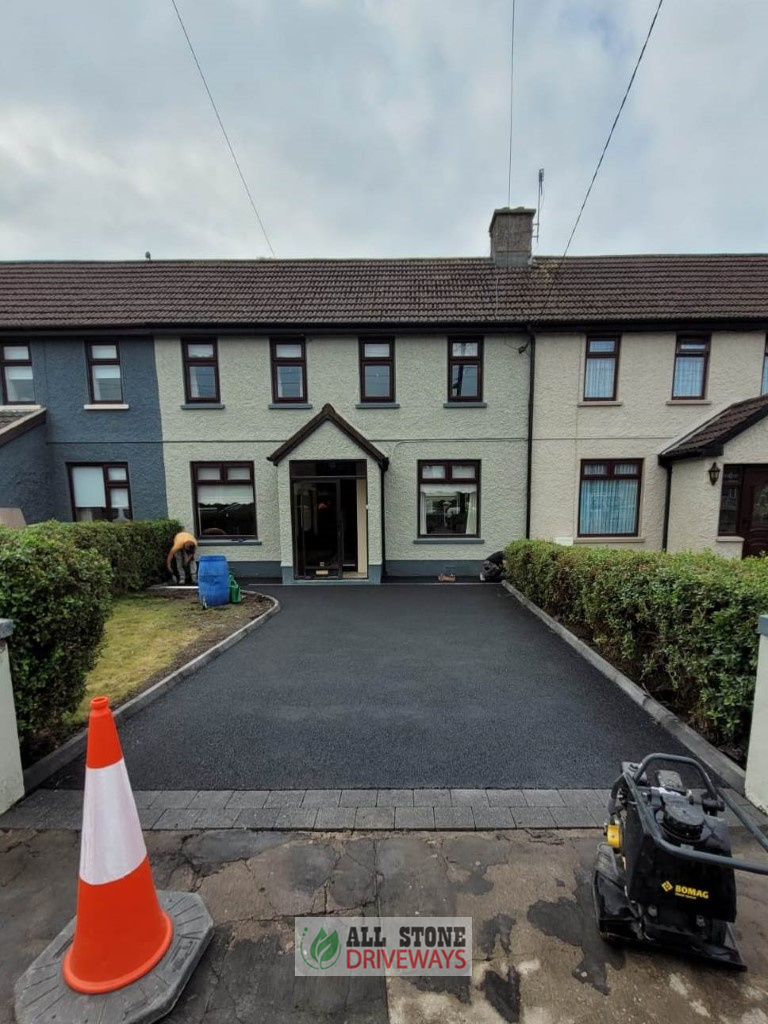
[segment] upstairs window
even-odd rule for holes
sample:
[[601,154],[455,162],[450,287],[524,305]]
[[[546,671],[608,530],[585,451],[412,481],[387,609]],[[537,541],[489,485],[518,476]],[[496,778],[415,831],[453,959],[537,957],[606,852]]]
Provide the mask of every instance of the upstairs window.
[[185,390],[185,399],[187,404],[200,403],[220,403],[218,355],[217,341],[213,339],[183,341],[183,351]]
[[117,464],[69,464],[70,487],[74,520],[84,522],[99,520],[116,521],[132,519],[132,512],[127,463]]
[[704,336],[690,336],[677,338],[672,399],[704,399],[706,391],[706,383],[710,344],[709,338]]
[[87,343],[86,347],[89,371],[89,385],[91,402],[95,404],[116,403],[122,403],[123,399],[120,359],[118,345],[114,343]]
[[768,394],[768,343],[767,341],[764,355],[762,377],[761,394],[763,395]]
[[479,493],[480,463],[476,461],[443,461],[432,462],[420,461],[418,465],[419,481],[419,537],[456,536],[478,537],[479,533]]
[[244,462],[228,463],[192,463],[192,472],[197,537],[231,537],[256,536],[256,513],[253,471],[253,463]]
[[582,461],[581,466],[579,513],[579,536],[634,536],[638,535],[640,486],[642,464],[641,460],[630,460],[614,461],[603,460],[599,461]]
[[392,339],[360,340],[360,374],[361,402],[395,402],[394,372],[394,343]]
[[35,397],[32,364],[29,346],[24,344],[5,345],[0,348],[2,372],[2,400],[4,404],[34,404]]
[[482,340],[474,337],[464,339],[449,339],[448,346],[448,402],[482,401]]
[[306,358],[305,343],[303,339],[287,339],[280,341],[271,341],[273,400],[274,404],[293,403],[303,403],[307,402],[306,375]]
[[619,340],[615,338],[587,338],[584,387],[584,401],[612,401],[616,400]]

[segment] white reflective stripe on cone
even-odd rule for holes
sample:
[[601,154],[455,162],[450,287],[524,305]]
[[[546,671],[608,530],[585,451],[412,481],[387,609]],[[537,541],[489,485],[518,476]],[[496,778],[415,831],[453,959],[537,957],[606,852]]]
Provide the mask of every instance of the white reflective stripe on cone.
[[86,884],[99,885],[115,881],[128,875],[140,865],[146,856],[146,848],[124,760],[102,768],[86,768],[82,838],[81,842],[80,877]]

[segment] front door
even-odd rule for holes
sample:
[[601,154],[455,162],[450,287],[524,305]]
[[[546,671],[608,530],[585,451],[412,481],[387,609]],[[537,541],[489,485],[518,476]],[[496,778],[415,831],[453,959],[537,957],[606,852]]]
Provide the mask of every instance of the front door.
[[768,470],[745,467],[741,499],[741,516],[740,533],[744,538],[743,557],[753,556],[768,552]]
[[340,480],[313,481],[294,480],[292,484],[295,561],[295,569],[297,578],[341,578],[343,569],[343,541],[341,533],[340,496]]

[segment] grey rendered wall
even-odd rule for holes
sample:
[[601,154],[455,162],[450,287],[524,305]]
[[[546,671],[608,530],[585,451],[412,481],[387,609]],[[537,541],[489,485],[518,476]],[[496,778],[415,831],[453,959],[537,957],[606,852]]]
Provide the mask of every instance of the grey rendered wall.
[[44,420],[0,447],[0,507],[19,507],[28,524],[42,521],[54,517],[54,489],[51,478],[48,450],[46,446],[46,426]]
[[112,410],[84,408],[90,404],[85,347],[83,339],[54,339],[32,342],[32,352],[37,402],[47,407],[47,440],[52,473],[53,513],[59,519],[70,520],[72,516],[66,464],[74,462],[128,462],[134,519],[167,516],[161,422],[153,340],[149,338],[120,339],[124,409]]

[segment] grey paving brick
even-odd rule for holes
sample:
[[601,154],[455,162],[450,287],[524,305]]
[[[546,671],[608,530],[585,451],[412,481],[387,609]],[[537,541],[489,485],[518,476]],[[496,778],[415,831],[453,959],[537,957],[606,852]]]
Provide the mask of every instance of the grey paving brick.
[[165,813],[165,809],[159,807],[152,807],[138,808],[138,814],[140,823],[142,828],[147,830],[152,829],[160,817]]
[[549,810],[557,826],[561,828],[596,828],[600,823],[596,819],[591,808],[585,805],[573,807],[553,807]]
[[45,809],[38,807],[25,807],[18,805],[5,812],[0,818],[0,828],[9,829],[36,829],[42,827],[45,817]]
[[233,790],[205,790],[197,793],[188,806],[191,808],[201,808],[205,809],[218,808],[223,808],[227,806],[230,799],[233,794]]
[[355,829],[390,829],[394,828],[395,807],[376,807],[357,807],[356,812],[355,825]]
[[333,790],[307,790],[304,795],[302,806],[307,807],[329,807],[338,806],[341,795],[341,789]]
[[386,807],[414,807],[414,794],[412,789],[379,789],[377,797],[377,806]]
[[598,807],[607,807],[607,797],[602,796],[606,792],[602,790],[586,789],[559,789],[559,793],[563,803],[567,807],[579,807],[583,806]]
[[522,791],[523,790],[516,789],[487,789],[488,804],[492,807],[521,807],[528,806]]
[[494,829],[515,828],[515,822],[513,818],[513,814],[509,807],[483,807],[473,806],[472,811],[477,829]]
[[449,789],[443,789],[426,788],[413,790],[414,798],[414,806],[418,807],[425,806],[435,807],[438,806],[451,806],[451,795]]
[[134,791],[134,798],[137,809],[149,808],[156,799],[159,794],[159,791]]
[[158,806],[164,809],[181,809],[188,808],[198,791],[196,790],[191,790],[187,791],[159,791],[151,806]]
[[84,793],[83,790],[49,789],[39,789],[24,801],[24,805],[35,806],[82,807]]
[[317,809],[313,807],[285,807],[280,809],[276,819],[274,827],[277,829],[311,829],[315,826],[315,822],[317,814]]
[[551,828],[556,826],[550,810],[544,807],[528,807],[526,808],[514,808],[512,812],[515,823],[518,828]]
[[564,806],[564,802],[558,790],[550,789],[524,789],[523,794],[529,807],[541,807]]
[[434,829],[435,825],[434,812],[434,807],[408,807],[398,806],[395,810],[395,828],[410,829]]
[[471,806],[434,807],[435,825],[436,829],[461,830],[474,830],[475,826],[473,814]]
[[345,829],[353,829],[355,824],[356,808],[352,807],[324,807],[318,808],[315,824],[315,829],[319,830],[324,829],[330,830]]
[[250,808],[252,809],[264,807],[269,791],[234,791],[227,804],[227,808],[234,808],[241,809]]
[[82,827],[82,810],[72,807],[59,807],[51,809],[44,813],[41,823],[39,827],[45,829],[59,829],[80,830]]
[[488,806],[489,804],[487,793],[485,789],[451,789],[451,797],[453,806],[465,806],[469,805],[476,806]]
[[178,808],[169,808],[164,810],[153,826],[155,830],[175,830],[194,829],[197,817],[201,814],[200,809]]
[[301,805],[305,792],[304,790],[274,790],[269,792],[265,805],[265,807],[297,807]]
[[340,802],[340,806],[345,807],[372,807],[376,805],[377,789],[346,789],[342,791]]
[[236,822],[237,827],[260,829],[269,829],[273,828],[280,809],[276,807],[270,808],[247,808],[240,810]]
[[230,828],[234,827],[239,814],[240,810],[236,808],[218,807],[208,807],[200,810],[199,815],[195,822],[195,827],[203,829],[215,829]]

